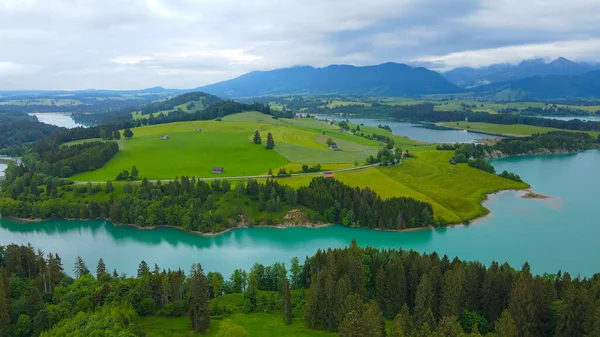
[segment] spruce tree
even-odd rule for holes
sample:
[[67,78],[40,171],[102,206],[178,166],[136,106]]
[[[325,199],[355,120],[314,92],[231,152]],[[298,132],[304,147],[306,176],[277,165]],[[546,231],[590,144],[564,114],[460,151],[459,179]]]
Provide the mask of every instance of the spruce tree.
[[362,318],[360,314],[355,311],[351,311],[351,312],[347,314],[340,325],[339,330],[339,337],[358,337],[369,336],[365,332]]
[[533,280],[530,272],[528,270],[520,272],[516,280],[513,284],[510,294],[508,309],[516,323],[518,331],[518,336],[535,336],[536,327],[535,322],[536,317],[535,308],[533,300]]
[[130,131],[132,130],[128,128],[124,130],[123,135],[128,139],[132,138],[134,135],[132,131]]
[[9,336],[10,328],[10,319],[11,305],[9,293],[10,286],[8,285],[9,279],[5,275],[5,271],[0,270],[0,337],[5,337]]
[[443,317],[458,316],[459,312],[459,287],[453,270],[448,270],[444,275],[443,279],[442,288],[442,297],[440,303],[440,316]]
[[409,311],[408,305],[404,304],[401,310],[394,319],[390,334],[390,337],[407,337],[411,335],[413,329],[412,324],[412,318]]
[[97,268],[96,271],[96,278],[99,280],[105,275],[107,274],[106,269],[106,267],[102,258],[100,258],[98,262]]
[[262,140],[260,134],[258,130],[256,130],[254,134],[253,139],[254,144],[261,144]]
[[275,145],[275,143],[273,137],[271,133],[269,133],[267,134],[266,149],[273,149]]
[[208,330],[210,323],[209,294],[208,281],[200,264],[193,264],[190,275],[189,288],[189,312],[192,329],[197,332],[204,332]]
[[292,323],[292,315],[290,293],[290,287],[289,280],[286,278],[283,279],[282,289],[283,309],[284,318],[284,322],[287,326],[288,325]]
[[88,268],[83,259],[79,256],[77,256],[74,267],[73,271],[76,278],[79,278],[84,275],[90,274],[90,272]]
[[421,327],[424,323],[428,324],[430,328],[435,328],[435,319],[433,315],[432,304],[433,306],[433,293],[430,281],[428,275],[424,274],[421,279],[416,292],[414,313],[415,319],[415,323],[417,327]]
[[141,262],[138,267],[137,272],[137,277],[139,278],[144,276],[150,273],[150,270],[148,265],[145,261],[141,261]]
[[565,296],[561,304],[559,312],[555,336],[559,337],[568,336],[584,336],[586,331],[586,321],[591,313],[590,310],[593,306],[587,290],[572,283],[565,292]]
[[456,316],[446,316],[441,319],[439,323],[436,331],[439,336],[450,337],[459,337],[463,336],[464,332],[459,322],[458,321]]

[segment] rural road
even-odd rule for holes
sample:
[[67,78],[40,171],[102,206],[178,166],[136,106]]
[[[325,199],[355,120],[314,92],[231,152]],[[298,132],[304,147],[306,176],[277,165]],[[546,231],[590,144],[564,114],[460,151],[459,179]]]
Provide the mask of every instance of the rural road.
[[[331,172],[335,173],[353,171],[361,170],[379,166],[379,164],[370,164],[372,165],[367,165],[349,168],[340,169],[336,170],[328,170],[320,172],[296,173],[291,175],[292,177],[303,176],[314,176],[321,175],[325,172]],[[196,177],[196,180],[201,181],[207,181],[227,179],[228,180],[236,180],[259,179],[265,179],[274,178],[273,176],[267,175],[257,175],[253,176],[230,176],[208,177],[200,178]],[[161,179],[160,182],[166,182],[173,181],[176,179]],[[83,181],[75,181],[74,184],[87,184],[87,182]],[[104,181],[100,182],[91,182],[92,184],[105,183]],[[154,183],[160,180],[149,180],[149,181]]]

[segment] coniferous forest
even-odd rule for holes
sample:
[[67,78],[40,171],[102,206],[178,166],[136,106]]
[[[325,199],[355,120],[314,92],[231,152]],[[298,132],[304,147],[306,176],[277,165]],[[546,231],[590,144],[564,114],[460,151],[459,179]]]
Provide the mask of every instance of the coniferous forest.
[[190,330],[205,332],[214,320],[219,320],[231,314],[260,312],[281,315],[281,325],[301,320],[310,329],[337,332],[342,336],[600,336],[600,274],[585,278],[573,277],[568,273],[533,275],[527,262],[519,269],[495,262],[488,265],[411,251],[362,248],[353,243],[349,247],[318,252],[302,262],[294,257],[289,264],[277,263],[271,266],[256,264],[248,271],[238,268],[230,276],[203,270],[201,264],[193,264],[189,270],[166,270],[143,261],[138,266],[136,275],[128,276],[110,268],[104,261],[86,261],[78,257],[73,266],[64,266],[60,256],[28,246],[9,245],[0,248],[0,336],[145,336],[139,325],[140,318],[148,315],[169,317],[188,316]]

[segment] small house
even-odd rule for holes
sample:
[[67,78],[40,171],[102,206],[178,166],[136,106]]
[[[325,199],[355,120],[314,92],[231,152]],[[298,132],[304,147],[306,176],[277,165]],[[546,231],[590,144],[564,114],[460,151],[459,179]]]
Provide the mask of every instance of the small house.
[[343,128],[338,128],[339,133],[340,132],[344,132],[346,130]]
[[329,147],[330,150],[334,151],[338,151],[339,149],[338,145],[336,144],[331,144]]
[[222,167],[213,167],[212,169],[212,173],[219,174],[224,172],[224,168]]
[[168,140],[169,138],[169,136],[167,135],[163,135],[162,138],[162,140]]
[[323,175],[323,177],[328,178],[334,178],[334,173],[332,172],[324,172]]
[[196,132],[201,132],[201,129],[200,128],[196,128]]

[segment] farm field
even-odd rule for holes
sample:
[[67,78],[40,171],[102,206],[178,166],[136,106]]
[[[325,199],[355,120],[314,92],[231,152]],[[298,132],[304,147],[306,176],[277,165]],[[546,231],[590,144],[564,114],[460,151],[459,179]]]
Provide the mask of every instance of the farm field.
[[[257,112],[249,112],[228,116],[221,121],[203,121],[183,122],[146,126],[132,129],[135,136],[131,139],[121,139],[119,143],[121,151],[102,168],[73,176],[73,180],[99,182],[114,179],[120,171],[131,169],[135,165],[140,172],[140,176],[149,179],[172,179],[177,176],[216,177],[221,176],[226,177],[260,175],[288,164],[347,164],[364,163],[368,155],[375,155],[379,148],[378,142],[340,131],[322,121],[308,120],[277,120]],[[268,132],[272,133],[276,144],[274,150],[266,150],[264,146]],[[341,151],[331,151],[326,144],[329,137],[340,146]],[[257,129],[261,134],[263,143],[259,145],[254,144],[251,139]],[[220,175],[211,173],[212,167],[224,167],[224,173]],[[166,134],[169,139],[162,139]]]
[[[439,125],[452,128],[456,128],[493,133],[511,136],[529,136],[534,133],[544,133],[552,131],[564,131],[577,132],[575,131],[558,129],[554,128],[534,126],[519,124],[508,124],[510,125],[475,122],[468,123],[470,122],[460,121],[462,122],[448,122],[438,123]],[[598,137],[599,132],[590,131],[589,134],[594,137]]]

